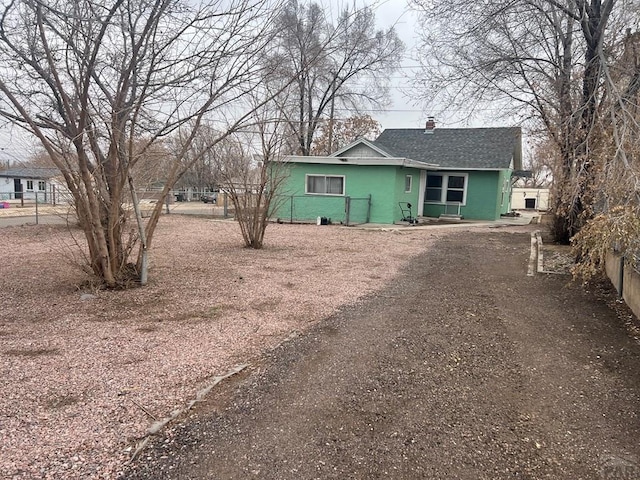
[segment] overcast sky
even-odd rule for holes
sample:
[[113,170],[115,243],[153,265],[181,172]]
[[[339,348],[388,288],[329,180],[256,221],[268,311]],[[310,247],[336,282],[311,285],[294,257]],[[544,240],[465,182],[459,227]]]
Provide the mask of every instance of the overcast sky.
[[469,112],[448,110],[439,106],[424,106],[416,100],[420,94],[411,83],[414,77],[419,74],[418,46],[419,42],[420,26],[418,13],[410,8],[407,0],[363,0],[375,9],[378,25],[382,28],[387,28],[394,25],[399,36],[406,46],[405,56],[400,69],[392,78],[391,94],[392,103],[385,112],[371,112],[372,116],[382,123],[383,128],[423,128],[428,115],[436,115],[436,122],[438,126],[452,128],[512,126],[506,118],[493,118],[491,108],[487,106],[484,117],[481,112],[476,114],[474,118],[469,119]]
[[406,0],[380,0],[371,4],[376,13],[376,19],[380,27],[386,29],[394,25],[399,36],[406,46],[405,57],[402,62],[401,68],[393,75],[390,92],[392,103],[385,112],[371,112],[372,116],[382,123],[382,128],[421,128],[424,124],[428,115],[433,112],[423,112],[422,108],[409,99],[412,89],[411,80],[418,71],[418,63],[416,58],[417,30],[417,14],[410,9]]
[[[417,95],[412,86],[412,80],[418,72],[419,63],[416,57],[418,30],[418,14],[409,8],[407,0],[356,0],[356,5],[366,3],[374,9],[379,27],[384,28],[395,26],[397,33],[406,46],[406,50],[400,69],[391,77],[391,102],[384,112],[380,111],[367,112],[382,124],[382,128],[422,128],[428,115],[434,114],[434,111],[429,111],[416,101]],[[16,127],[0,129],[0,161],[17,161],[29,156],[33,149]],[[477,120],[469,124],[464,117],[464,112],[452,112],[447,115],[436,116],[438,127],[499,126],[490,122]],[[339,10],[345,4],[345,0],[323,0]],[[353,0],[348,0],[349,5],[353,5]]]

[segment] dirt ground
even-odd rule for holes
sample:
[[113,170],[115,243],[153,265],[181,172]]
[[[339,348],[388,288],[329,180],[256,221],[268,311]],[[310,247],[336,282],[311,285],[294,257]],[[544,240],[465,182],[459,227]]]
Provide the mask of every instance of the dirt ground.
[[182,421],[161,432],[122,477],[129,479],[321,479],[427,478],[434,479],[581,479],[640,478],[640,421],[640,344],[626,326],[631,316],[602,284],[583,289],[562,275],[526,276],[530,242],[528,234],[506,230],[454,231],[439,237],[433,247],[417,253],[400,273],[360,303],[345,306],[303,334],[266,353],[244,373],[226,382]]
[[155,236],[150,259],[150,282],[147,287],[125,291],[95,291],[80,270],[83,235],[77,228],[62,225],[14,226],[0,229],[0,478],[47,478],[58,479],[115,478],[154,423],[185,407],[216,378],[236,365],[251,361],[295,332],[303,332],[344,305],[357,303],[362,296],[382,289],[414,254],[429,248],[441,232],[437,230],[367,231],[330,226],[300,225],[268,225],[265,250],[244,249],[236,222],[172,215],[162,219]]

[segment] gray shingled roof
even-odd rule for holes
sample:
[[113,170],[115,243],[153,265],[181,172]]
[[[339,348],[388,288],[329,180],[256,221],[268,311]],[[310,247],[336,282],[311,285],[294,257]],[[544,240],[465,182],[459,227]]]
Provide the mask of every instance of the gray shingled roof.
[[503,127],[499,128],[434,129],[432,133],[425,133],[424,129],[385,129],[374,143],[394,156],[407,158],[418,161],[435,164],[446,169],[508,169],[513,157],[515,169],[521,168],[521,129],[517,127]]
[[56,168],[24,167],[26,168],[11,168],[4,170],[0,170],[0,177],[35,179],[47,179],[61,175],[61,171]]

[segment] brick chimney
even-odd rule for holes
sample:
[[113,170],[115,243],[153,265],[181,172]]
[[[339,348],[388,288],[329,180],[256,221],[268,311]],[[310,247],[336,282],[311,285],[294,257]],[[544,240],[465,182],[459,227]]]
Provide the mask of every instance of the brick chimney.
[[429,134],[433,133],[436,126],[436,124],[433,116],[429,116],[426,123],[425,128],[425,133]]

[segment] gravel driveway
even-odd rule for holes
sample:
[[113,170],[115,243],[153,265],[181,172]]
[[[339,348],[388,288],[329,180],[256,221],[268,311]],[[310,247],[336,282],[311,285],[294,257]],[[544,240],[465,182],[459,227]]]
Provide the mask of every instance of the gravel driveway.
[[439,240],[434,248],[418,256],[383,292],[369,297],[363,304],[344,308],[309,332],[278,347],[246,373],[225,384],[183,422],[164,432],[127,471],[125,478],[306,479],[428,478],[433,479],[565,479],[640,478],[639,443],[640,344],[626,331],[624,323],[603,299],[602,292],[586,291],[568,283],[566,275],[526,277],[529,235],[497,231],[487,233],[455,232]]

